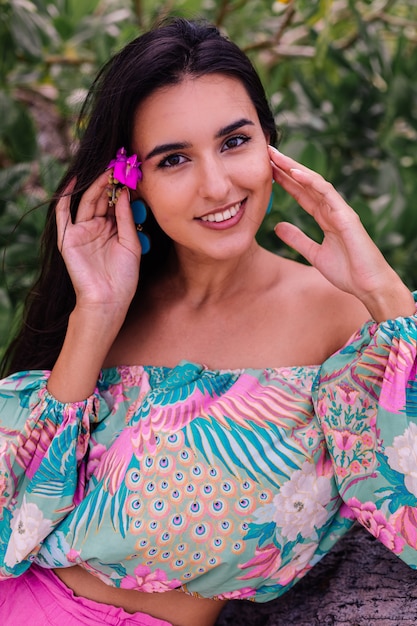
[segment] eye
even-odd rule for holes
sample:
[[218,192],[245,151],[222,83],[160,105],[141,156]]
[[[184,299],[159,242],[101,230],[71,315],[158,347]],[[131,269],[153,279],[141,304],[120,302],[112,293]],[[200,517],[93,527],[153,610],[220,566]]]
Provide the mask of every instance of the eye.
[[227,139],[223,145],[223,151],[228,150],[239,147],[240,146],[249,141],[250,141],[250,137],[249,137],[245,135],[237,135],[231,137]]
[[158,167],[161,168],[168,168],[175,167],[182,164],[182,163],[186,162],[187,159],[183,156],[178,154],[172,154],[165,157],[158,163]]

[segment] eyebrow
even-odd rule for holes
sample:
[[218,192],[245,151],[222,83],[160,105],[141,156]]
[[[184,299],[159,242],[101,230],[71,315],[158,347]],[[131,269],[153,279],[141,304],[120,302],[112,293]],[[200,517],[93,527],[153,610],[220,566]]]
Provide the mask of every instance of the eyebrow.
[[[161,154],[174,151],[183,150],[192,147],[189,142],[172,142],[174,143],[169,143],[158,145],[145,156],[144,161],[145,161]],[[254,124],[250,119],[242,118],[220,129],[215,136],[216,139],[226,136],[244,126],[249,125],[254,126]]]
[[220,138],[225,136],[237,130],[242,127],[247,125],[251,125],[254,126],[254,124],[251,120],[244,118],[241,119],[236,121],[230,124],[223,128],[216,134],[216,138]]

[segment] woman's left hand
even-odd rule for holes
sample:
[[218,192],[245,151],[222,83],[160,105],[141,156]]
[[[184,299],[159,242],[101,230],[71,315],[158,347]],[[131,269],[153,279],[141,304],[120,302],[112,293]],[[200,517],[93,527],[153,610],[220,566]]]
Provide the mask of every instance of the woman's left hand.
[[282,222],[275,227],[276,234],[287,244],[299,252],[336,287],[359,298],[363,303],[376,321],[415,314],[415,303],[410,292],[370,238],[356,213],[343,199],[333,186],[320,175],[305,167],[271,147],[269,152],[273,168],[274,179],[298,202],[303,209],[313,217],[324,233],[322,243],[315,242],[293,224]]

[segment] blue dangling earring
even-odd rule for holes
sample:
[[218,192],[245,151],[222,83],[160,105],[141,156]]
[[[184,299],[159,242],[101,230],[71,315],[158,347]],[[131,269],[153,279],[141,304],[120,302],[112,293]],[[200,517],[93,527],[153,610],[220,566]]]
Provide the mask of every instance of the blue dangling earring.
[[273,201],[273,193],[271,193],[268,205],[266,211],[266,215],[270,214],[272,209]]
[[147,216],[147,210],[145,205],[142,200],[137,200],[131,203],[131,207],[135,224],[137,231],[138,237],[141,244],[142,250],[142,255],[147,254],[151,247],[150,238],[145,232],[144,234],[142,225],[145,221]]

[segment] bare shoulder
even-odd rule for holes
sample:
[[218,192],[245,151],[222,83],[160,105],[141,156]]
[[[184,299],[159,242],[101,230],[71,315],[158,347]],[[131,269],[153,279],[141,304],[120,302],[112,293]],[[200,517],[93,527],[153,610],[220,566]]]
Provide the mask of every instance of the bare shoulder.
[[293,337],[299,335],[303,337],[303,344],[302,348],[313,355],[317,354],[317,358],[324,359],[344,345],[351,335],[359,329],[370,317],[369,313],[362,303],[355,297],[336,288],[313,267],[281,257],[272,262],[272,272],[276,273],[273,290],[273,300],[277,316],[282,308],[284,301],[287,314],[286,325],[292,328]]
[[298,279],[302,288],[307,296],[311,307],[314,312],[319,311],[320,315],[332,319],[336,317],[338,325],[346,326],[354,331],[358,325],[362,325],[369,317],[369,313],[363,304],[354,296],[342,291],[329,282],[319,271],[312,267],[299,264],[297,270],[299,273]]

